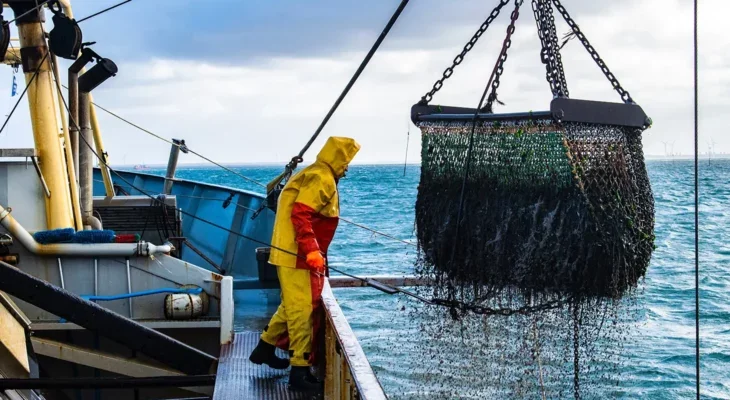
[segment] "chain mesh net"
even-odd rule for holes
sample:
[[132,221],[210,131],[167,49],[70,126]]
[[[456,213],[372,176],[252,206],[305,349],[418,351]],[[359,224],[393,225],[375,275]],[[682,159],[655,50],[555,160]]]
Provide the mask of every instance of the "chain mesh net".
[[[417,235],[421,251],[421,272],[432,275],[449,299],[471,304],[500,295],[515,293],[522,302],[527,294],[532,301],[579,297],[619,297],[632,288],[645,273],[653,250],[653,199],[644,163],[639,130],[613,126],[571,123],[556,126],[551,120],[538,121],[478,122],[474,134],[471,161],[467,158],[472,122],[426,122],[419,124],[422,131],[422,168],[416,208]],[[470,163],[459,224],[457,231],[461,190],[467,161]]]
[[[441,373],[425,373],[424,392],[431,398],[605,398],[621,380],[622,345],[631,340],[636,312],[634,290],[646,271],[654,247],[654,205],[643,156],[640,130],[623,127],[576,123],[557,124],[551,120],[478,122],[474,131],[471,160],[467,156],[473,121],[439,121],[418,123],[422,133],[422,167],[416,207],[416,219],[419,248],[418,272],[433,283],[420,291],[434,297],[438,305],[413,308],[418,333],[426,337],[424,349]],[[467,161],[470,165],[463,195],[463,207],[459,219],[459,207]],[[469,390],[453,382],[469,381]],[[413,391],[397,398],[412,398]],[[451,314],[443,312],[447,304]]]

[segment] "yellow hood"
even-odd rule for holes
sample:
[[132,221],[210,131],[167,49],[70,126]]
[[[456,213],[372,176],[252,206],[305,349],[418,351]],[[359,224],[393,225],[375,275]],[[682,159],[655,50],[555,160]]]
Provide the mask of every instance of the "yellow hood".
[[327,164],[333,171],[337,178],[342,177],[346,168],[353,159],[361,147],[354,139],[343,137],[329,137],[327,141],[317,156],[317,161]]

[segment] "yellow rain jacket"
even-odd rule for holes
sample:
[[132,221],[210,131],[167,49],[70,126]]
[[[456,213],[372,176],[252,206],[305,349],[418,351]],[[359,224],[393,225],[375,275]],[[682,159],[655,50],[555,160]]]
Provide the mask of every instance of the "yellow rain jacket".
[[339,216],[339,201],[336,182],[344,175],[346,168],[360,149],[360,145],[353,139],[341,137],[330,137],[318,155],[316,161],[292,177],[285,186],[279,198],[272,239],[272,247],[269,262],[277,267],[281,290],[282,302],[262,334],[261,339],[270,344],[289,349],[291,366],[307,366],[317,361],[318,347],[312,337],[319,337],[321,316],[321,294],[325,277],[312,271],[305,261],[307,253],[320,250],[325,255],[336,230]]
[[[339,201],[337,189],[337,180],[342,177],[347,167],[361,147],[354,139],[339,137],[330,137],[318,155],[315,162],[292,177],[285,186],[279,198],[272,239],[272,246],[269,263],[277,266],[293,268],[308,268],[304,259],[308,253],[318,250],[325,254],[336,230],[339,214]],[[292,254],[300,254],[299,259]]]

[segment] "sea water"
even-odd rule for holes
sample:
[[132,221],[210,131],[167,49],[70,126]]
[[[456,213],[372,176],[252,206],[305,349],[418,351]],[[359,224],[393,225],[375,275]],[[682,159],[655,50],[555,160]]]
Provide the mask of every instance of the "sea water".
[[[639,320],[635,339],[628,343],[622,355],[622,380],[617,388],[606,393],[590,393],[590,398],[694,399],[695,376],[694,217],[693,166],[689,160],[670,161],[649,161],[647,165],[656,203],[656,248],[646,277],[638,293]],[[701,361],[703,399],[730,399],[730,185],[730,160],[703,160],[700,166],[700,233]],[[339,302],[382,384],[391,398],[426,398],[428,391],[423,385],[433,370],[420,351],[426,338],[421,336],[408,310],[418,305],[400,296],[390,296],[368,288],[334,290]],[[420,170],[418,166],[372,165],[354,165],[340,184],[341,216],[409,242],[415,242],[414,209]],[[412,274],[417,250],[414,246],[379,236],[357,227],[342,223],[330,251],[331,264],[352,274]],[[177,177],[261,192],[261,188],[221,169],[180,167]],[[262,182],[268,181],[281,171],[281,167],[236,167],[237,172]],[[455,378],[449,395],[438,398],[458,398],[469,381]]]

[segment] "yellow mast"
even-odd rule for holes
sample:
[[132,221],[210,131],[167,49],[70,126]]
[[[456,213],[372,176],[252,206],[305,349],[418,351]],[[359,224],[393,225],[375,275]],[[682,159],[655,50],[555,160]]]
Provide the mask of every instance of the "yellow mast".
[[[47,229],[75,227],[74,223],[67,171],[54,101],[54,84],[49,52],[43,33],[41,22],[42,11],[35,13],[31,13],[17,20],[22,64],[27,86],[27,93],[35,145],[38,154],[41,171],[50,192],[50,196],[45,196]],[[17,16],[36,5],[29,3],[27,7],[13,7]]]

